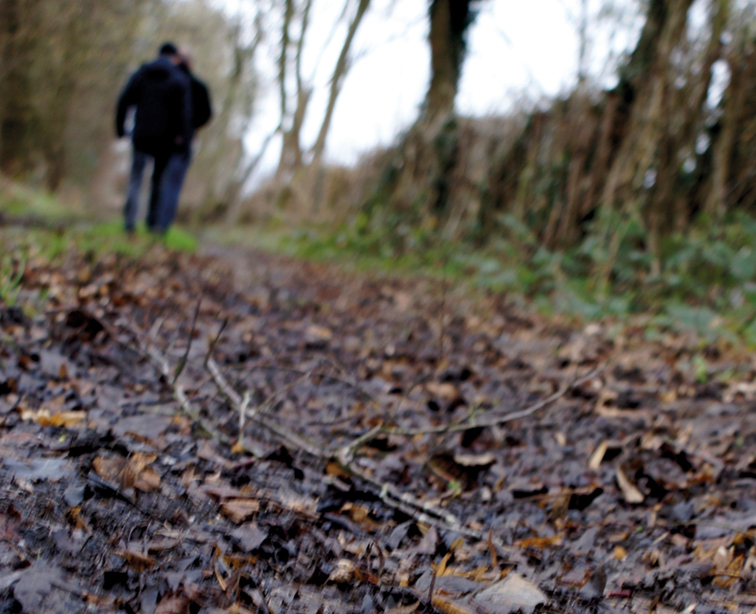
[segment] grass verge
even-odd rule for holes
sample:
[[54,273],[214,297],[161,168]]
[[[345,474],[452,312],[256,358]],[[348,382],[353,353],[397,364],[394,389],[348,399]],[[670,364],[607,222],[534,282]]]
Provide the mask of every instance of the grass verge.
[[609,320],[639,328],[652,341],[668,333],[694,335],[700,347],[714,345],[750,349],[756,346],[756,239],[756,219],[740,214],[715,227],[704,220],[685,236],[672,236],[663,243],[662,265],[656,273],[641,240],[630,228],[616,258],[608,291],[601,291],[592,272],[603,256],[588,238],[580,247],[564,252],[547,251],[521,228],[480,248],[469,243],[446,241],[421,230],[405,231],[401,235],[373,229],[360,221],[338,229],[311,228],[288,231],[277,227],[266,231],[237,231],[213,238],[252,244],[307,259],[336,262],[353,269],[370,269],[400,274],[432,276],[486,291],[502,293],[547,315],[567,316],[578,324],[590,321]]

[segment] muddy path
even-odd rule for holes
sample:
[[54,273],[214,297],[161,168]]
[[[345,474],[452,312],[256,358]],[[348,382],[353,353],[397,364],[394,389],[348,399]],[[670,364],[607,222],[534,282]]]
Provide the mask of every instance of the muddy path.
[[[650,342],[641,329],[595,323],[575,328],[536,316],[501,296],[483,295],[436,280],[369,275],[269,254],[215,247],[193,256],[155,249],[138,262],[112,256],[97,260],[72,255],[56,265],[29,261],[18,300],[44,306],[32,315],[4,304],[0,314],[0,612],[276,612],[415,612],[750,611],[755,605],[756,421],[750,360],[670,333]],[[737,373],[730,380],[701,373],[701,355],[711,371]]]

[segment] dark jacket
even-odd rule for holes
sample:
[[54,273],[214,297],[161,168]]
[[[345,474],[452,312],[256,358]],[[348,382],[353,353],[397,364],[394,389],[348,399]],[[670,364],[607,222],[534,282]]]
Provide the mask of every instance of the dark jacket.
[[208,123],[212,116],[212,109],[208,87],[192,73],[186,64],[180,64],[179,67],[190,80],[192,97],[192,107],[193,111],[192,122],[192,128],[195,130],[203,126]]
[[192,138],[192,90],[189,78],[167,58],[161,56],[153,62],[143,65],[130,79],[118,100],[116,119],[116,130],[119,137],[125,136],[124,124],[127,112],[130,107],[135,106],[136,110],[132,139],[135,147],[141,151],[153,154],[187,147]]

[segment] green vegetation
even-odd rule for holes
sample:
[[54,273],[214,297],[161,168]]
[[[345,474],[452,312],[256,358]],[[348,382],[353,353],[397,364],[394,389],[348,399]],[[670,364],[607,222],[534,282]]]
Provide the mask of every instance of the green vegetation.
[[[546,250],[528,229],[509,216],[500,218],[501,235],[485,245],[440,239],[434,228],[411,228],[398,219],[393,224],[377,223],[365,214],[338,229],[304,228],[293,231],[273,224],[263,231],[245,228],[230,231],[219,226],[205,230],[204,236],[214,242],[245,244],[311,259],[335,261],[354,268],[380,270],[402,275],[429,275],[530,303],[542,313],[567,315],[582,321],[611,318],[620,322],[641,322],[647,337],[653,338],[666,331],[677,333],[695,332],[702,344],[721,343],[756,346],[756,219],[740,211],[716,226],[702,221],[685,236],[673,236],[662,244],[663,259],[656,274],[643,241],[642,230],[630,224],[625,230],[612,270],[610,286],[604,292],[592,272],[605,256],[591,234],[578,247],[561,251]],[[0,227],[0,302],[13,305],[28,253],[52,260],[62,257],[70,248],[98,257],[112,252],[137,259],[159,242],[171,250],[193,252],[199,243],[192,234],[174,225],[165,237],[157,238],[142,228],[132,237],[123,232],[120,220],[96,223],[79,210],[65,206],[49,195],[13,186],[0,192],[0,216],[19,220],[23,224]],[[699,364],[692,366],[703,380],[706,374]]]
[[452,282],[464,282],[487,291],[500,292],[530,300],[541,312],[565,314],[584,320],[612,318],[627,322],[631,318],[644,320],[648,336],[657,335],[660,331],[695,332],[703,343],[726,342],[756,346],[756,219],[740,211],[720,224],[714,225],[703,219],[684,236],[674,235],[662,243],[663,257],[657,273],[645,245],[641,228],[631,224],[625,229],[612,269],[608,288],[603,288],[593,273],[607,255],[592,235],[588,235],[577,247],[560,251],[547,250],[529,230],[511,217],[501,219],[502,235],[480,248],[469,242],[445,241],[432,231],[395,224],[391,232],[384,229],[392,225],[374,224],[363,214],[353,223],[336,230],[309,229],[278,235],[278,248],[301,257],[347,262],[359,268],[376,268],[398,272],[436,275]]
[[4,184],[0,190],[0,218],[6,221],[0,228],[0,302],[10,306],[13,302],[23,271],[23,263],[30,253],[52,262],[73,249],[96,258],[111,253],[137,258],[143,255],[155,244],[162,243],[168,250],[192,252],[198,248],[198,241],[190,232],[174,226],[161,238],[147,232],[144,227],[140,227],[137,233],[131,236],[124,233],[121,220],[106,222],[99,222],[89,217],[82,208],[63,204],[54,196],[15,184]]
[[23,261],[17,262],[8,254],[4,254],[0,260],[0,303],[4,304],[10,307],[14,306],[21,287],[21,282],[25,268],[25,264]]

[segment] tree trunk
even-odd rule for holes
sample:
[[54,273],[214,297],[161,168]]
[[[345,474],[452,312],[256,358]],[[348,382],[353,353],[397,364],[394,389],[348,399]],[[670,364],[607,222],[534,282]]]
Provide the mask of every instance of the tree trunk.
[[2,94],[0,101],[0,171],[10,176],[19,176],[29,171],[32,165],[31,158],[32,146],[30,129],[33,113],[28,76],[28,68],[31,58],[31,30],[35,26],[31,21],[35,14],[36,0],[0,0],[0,43],[2,47],[0,59],[0,90]]
[[296,90],[294,94],[296,98],[296,106],[291,113],[287,87],[289,63],[289,46],[291,42],[291,33],[292,23],[298,10],[293,0],[286,0],[279,58],[279,86],[282,145],[276,176],[277,181],[288,182],[303,165],[303,149],[301,143],[301,132],[312,92],[310,87],[304,82],[301,72],[302,57],[305,38],[309,24],[309,16],[312,0],[306,0],[301,9],[301,24],[295,52],[294,63]]
[[471,7],[472,0],[432,0],[429,13],[430,23],[429,40],[431,51],[431,78],[424,105],[424,121],[429,124],[438,122],[443,123],[454,111],[454,106],[465,49],[465,34],[474,17],[474,13]]
[[313,156],[312,165],[316,168],[320,166],[336,102],[348,69],[348,62],[351,45],[362,19],[370,4],[370,0],[359,0],[357,11],[350,25],[330,82],[329,97],[326,112],[317,138],[312,150]]
[[[652,0],[648,10],[647,20],[636,48],[626,68],[622,73],[619,88],[626,104],[630,106],[627,128],[609,173],[602,197],[603,221],[601,234],[608,253],[598,272],[598,281],[602,293],[607,290],[611,273],[617,258],[623,235],[622,229],[630,219],[643,221],[642,211],[648,203],[654,176],[658,176],[659,164],[664,162],[664,143],[673,127],[672,117],[680,111],[672,108],[674,83],[672,54],[686,32],[687,14],[693,0]],[[618,216],[612,213],[617,207]]]
[[316,140],[312,150],[311,171],[314,175],[313,198],[313,209],[318,210],[323,195],[325,176],[325,170],[322,165],[322,160],[327,138],[336,104],[343,82],[349,67],[349,55],[352,43],[363,17],[370,5],[370,0],[360,0],[355,15],[351,22],[330,82],[329,97],[325,114]]

